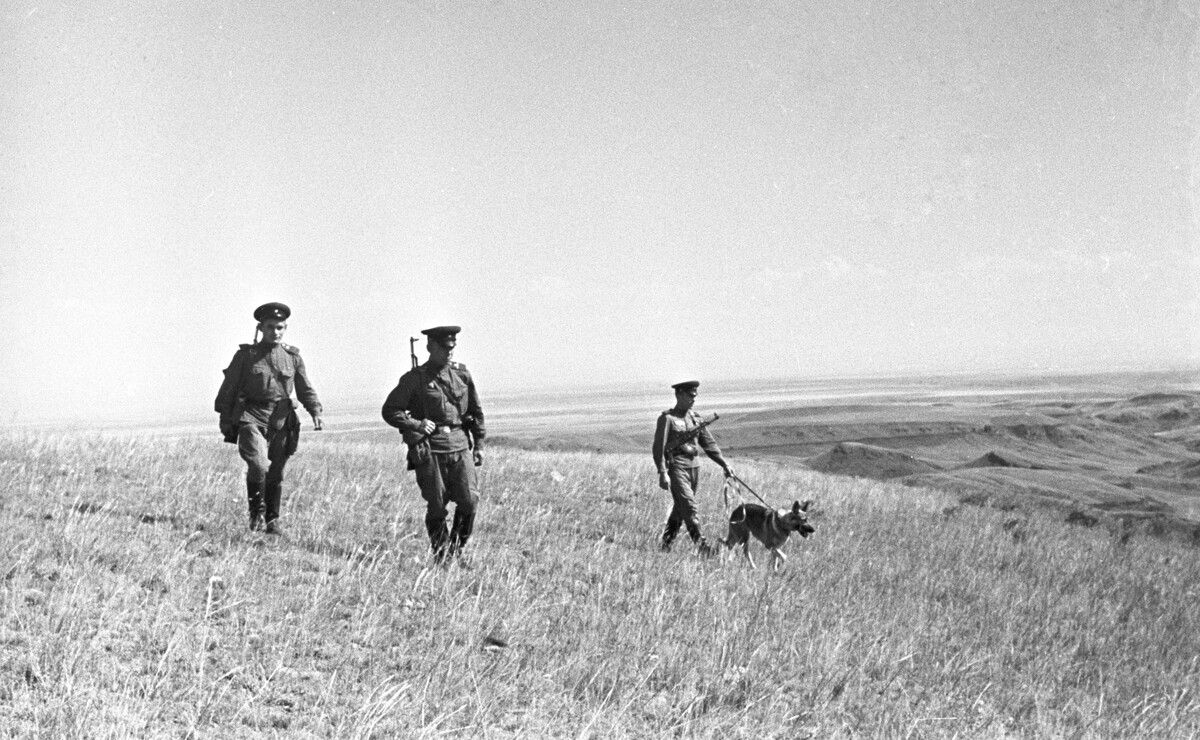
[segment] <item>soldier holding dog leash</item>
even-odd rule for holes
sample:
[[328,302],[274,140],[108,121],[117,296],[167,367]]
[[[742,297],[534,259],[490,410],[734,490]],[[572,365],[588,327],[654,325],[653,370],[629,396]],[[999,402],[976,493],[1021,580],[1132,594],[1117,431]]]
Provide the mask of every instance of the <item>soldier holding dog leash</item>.
[[702,556],[715,555],[715,549],[702,535],[698,519],[695,498],[699,480],[698,450],[702,448],[708,457],[721,466],[726,476],[733,476],[733,470],[724,459],[721,450],[707,428],[717,417],[705,422],[692,410],[698,393],[699,380],[673,384],[676,402],[674,407],[663,412],[658,418],[652,450],[652,454],[658,474],[660,488],[671,491],[673,504],[662,534],[661,547],[663,551],[669,551],[681,526],[685,527]]
[[[434,557],[440,561],[458,554],[467,543],[473,531],[478,495],[476,466],[482,466],[482,444],[485,437],[484,416],[471,374],[464,365],[451,361],[460,326],[441,326],[421,331],[427,338],[428,361],[419,366],[413,353],[413,368],[404,374],[381,407],[383,419],[390,425],[399,429],[407,446],[408,469],[413,470],[427,507],[425,523]],[[455,504],[453,523],[447,532],[448,503]]]
[[291,397],[294,389],[300,402],[310,414],[317,432],[323,428],[321,403],[310,381],[298,348],[282,343],[291,309],[282,303],[272,302],[258,307],[253,315],[257,323],[254,343],[241,345],[228,367],[214,404],[224,441],[238,445],[238,453],[247,465],[246,483],[250,530],[279,535],[283,532],[277,521],[280,515],[284,466],[297,447],[300,425]]

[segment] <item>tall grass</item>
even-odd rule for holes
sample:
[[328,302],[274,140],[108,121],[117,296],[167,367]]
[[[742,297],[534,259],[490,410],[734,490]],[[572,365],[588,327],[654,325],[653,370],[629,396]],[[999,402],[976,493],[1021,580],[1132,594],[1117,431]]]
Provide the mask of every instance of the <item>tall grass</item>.
[[[779,574],[732,557],[702,561],[681,544],[665,555],[656,546],[669,498],[656,487],[649,456],[540,453],[492,448],[483,475],[484,498],[467,568],[429,566],[422,523],[423,505],[396,445],[308,435],[289,467],[284,512],[288,536],[281,540],[245,532],[243,469],[233,448],[212,440],[10,432],[0,438],[0,725],[15,737],[721,737],[1186,737],[1200,735],[1200,550],[1167,541],[1077,528],[1034,514],[955,506],[943,494],[739,460],[739,474],[776,505],[807,497],[817,501],[816,535],[787,544],[788,564]],[[712,465],[702,484],[703,516],[709,536],[723,534],[719,476]]]

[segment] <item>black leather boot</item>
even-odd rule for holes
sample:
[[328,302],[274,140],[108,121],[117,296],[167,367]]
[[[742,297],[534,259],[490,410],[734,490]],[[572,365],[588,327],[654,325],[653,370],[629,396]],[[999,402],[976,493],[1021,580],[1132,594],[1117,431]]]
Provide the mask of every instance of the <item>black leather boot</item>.
[[702,535],[699,524],[696,520],[692,519],[684,523],[691,539],[697,546],[697,552],[702,557],[711,557],[716,554],[716,550]]
[[449,537],[449,554],[453,556],[457,555],[466,545],[473,531],[473,525],[476,513],[464,514],[456,511]]
[[673,542],[679,531],[681,524],[679,520],[669,518],[666,523],[662,536],[661,543],[661,550],[664,552],[670,551]]
[[282,494],[282,482],[268,480],[265,485],[265,532],[269,534],[282,535],[284,531],[278,521],[280,514],[280,510]]
[[250,531],[255,532],[262,531],[265,527],[264,513],[265,513],[263,497],[263,483],[260,481],[255,481],[247,480],[247,497],[249,516],[249,527]]
[[448,537],[446,525],[444,519],[434,522],[426,521],[427,532],[430,540],[431,550],[435,560],[441,562],[446,558]]

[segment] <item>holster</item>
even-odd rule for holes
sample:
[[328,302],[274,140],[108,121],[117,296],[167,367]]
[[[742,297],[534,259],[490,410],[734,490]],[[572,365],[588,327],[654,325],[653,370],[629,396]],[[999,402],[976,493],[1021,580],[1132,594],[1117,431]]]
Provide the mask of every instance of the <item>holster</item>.
[[462,418],[462,427],[467,437],[468,445],[468,449],[474,450],[477,445],[478,437],[478,426],[475,417],[471,415],[467,415]]

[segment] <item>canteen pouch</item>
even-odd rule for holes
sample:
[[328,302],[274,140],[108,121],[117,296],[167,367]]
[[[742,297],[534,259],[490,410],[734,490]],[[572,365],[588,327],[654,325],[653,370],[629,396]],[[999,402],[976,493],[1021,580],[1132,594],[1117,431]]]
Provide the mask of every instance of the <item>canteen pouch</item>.
[[430,454],[430,446],[428,441],[422,441],[416,444],[408,446],[407,456],[407,470],[414,470],[428,462]]
[[268,436],[268,459],[273,462],[281,458],[287,458],[294,454],[298,446],[298,441],[300,434],[300,422],[293,403],[290,398],[284,398],[277,403],[272,413],[267,426]]

